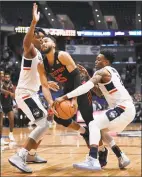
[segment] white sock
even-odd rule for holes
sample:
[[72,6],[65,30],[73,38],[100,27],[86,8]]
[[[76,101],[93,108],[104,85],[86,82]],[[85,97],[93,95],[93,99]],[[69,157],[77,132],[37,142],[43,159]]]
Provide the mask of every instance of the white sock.
[[85,128],[80,126],[79,130],[78,131],[79,133],[84,134],[86,130],[85,129]]
[[28,155],[28,150],[24,149],[26,148],[21,148],[19,152],[18,153],[20,157],[23,157]]
[[115,145],[116,145],[115,141],[113,139],[109,144],[109,145],[111,148]]

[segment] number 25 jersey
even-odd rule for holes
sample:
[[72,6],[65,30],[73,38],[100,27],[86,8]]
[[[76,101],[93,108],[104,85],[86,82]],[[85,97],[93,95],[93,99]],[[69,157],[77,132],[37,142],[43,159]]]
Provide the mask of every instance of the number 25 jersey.
[[47,77],[49,75],[56,81],[62,84],[65,83],[69,82],[71,78],[70,75],[70,74],[67,69],[66,66],[61,63],[58,59],[58,51],[56,51],[54,55],[54,62],[52,66],[51,65],[50,66],[46,57],[43,60],[44,66],[46,73]]

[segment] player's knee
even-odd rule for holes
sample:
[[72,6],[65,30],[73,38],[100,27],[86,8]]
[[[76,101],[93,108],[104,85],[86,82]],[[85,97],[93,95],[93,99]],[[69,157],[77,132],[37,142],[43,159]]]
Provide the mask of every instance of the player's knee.
[[89,129],[91,129],[94,125],[94,121],[95,120],[89,122]]
[[68,127],[72,122],[72,119],[65,120],[60,118],[56,118],[56,116],[54,119],[56,123],[57,123],[64,126],[64,127]]
[[37,127],[30,133],[29,137],[33,139],[38,143],[39,140],[41,140],[47,131],[48,129],[48,122],[46,118],[42,119],[36,123]]
[[90,122],[89,125],[89,129],[99,128],[100,130],[100,124],[98,123],[99,122],[94,120]]
[[46,117],[45,117],[40,120],[36,122],[36,125],[42,128],[43,129],[47,129],[48,127],[48,122]]

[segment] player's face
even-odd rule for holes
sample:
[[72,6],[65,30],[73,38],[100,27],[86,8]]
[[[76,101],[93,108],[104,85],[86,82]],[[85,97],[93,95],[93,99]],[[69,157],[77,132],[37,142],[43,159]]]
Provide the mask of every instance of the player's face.
[[0,80],[3,81],[4,79],[4,72],[2,71],[0,71]]
[[45,53],[47,53],[53,48],[55,48],[55,44],[53,40],[48,37],[44,37],[42,41],[41,47],[41,51]]
[[32,42],[37,49],[40,49],[41,47],[43,37],[44,39],[44,34],[40,32],[39,33],[35,33],[34,37]]
[[96,57],[95,66],[95,67],[97,70],[102,68],[106,66],[107,64],[108,66],[108,62],[104,56],[105,55],[100,54]]
[[8,82],[10,81],[10,75],[5,75],[4,78],[5,81]]

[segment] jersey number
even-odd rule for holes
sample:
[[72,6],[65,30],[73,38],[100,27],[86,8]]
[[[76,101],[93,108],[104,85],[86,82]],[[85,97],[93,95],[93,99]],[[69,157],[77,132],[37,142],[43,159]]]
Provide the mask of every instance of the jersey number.
[[63,77],[62,74],[59,74],[56,78],[55,76],[55,80],[62,83],[67,81],[67,78]]

